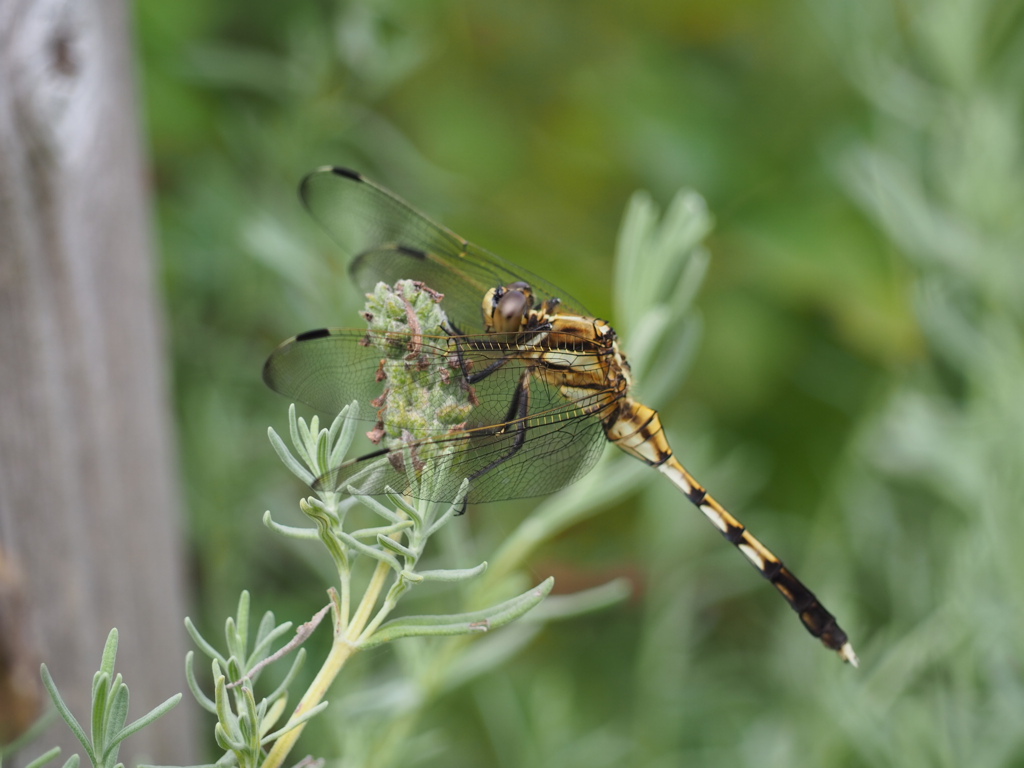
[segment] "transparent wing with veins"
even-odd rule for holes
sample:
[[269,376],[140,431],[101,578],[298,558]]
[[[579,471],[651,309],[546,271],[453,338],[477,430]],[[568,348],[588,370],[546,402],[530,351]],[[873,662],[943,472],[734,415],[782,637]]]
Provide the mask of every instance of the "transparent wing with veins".
[[[386,485],[401,492],[408,486],[404,456],[425,454],[424,448],[453,447],[452,452],[429,451],[433,455],[416,468],[428,473],[446,472],[450,481],[430,487],[431,499],[441,501],[453,498],[464,477],[474,477],[467,502],[472,503],[545,495],[573,483],[591,469],[607,443],[598,417],[584,411],[587,403],[571,402],[543,380],[526,375],[531,363],[516,356],[516,350],[496,342],[492,334],[456,336],[420,336],[419,345],[439,383],[442,377],[463,376],[463,371],[450,365],[453,346],[458,345],[467,370],[483,370],[499,359],[506,362],[473,385],[475,406],[464,424],[432,434],[406,447],[382,448],[345,463],[317,481],[317,488],[345,491],[350,484],[361,494],[381,494]],[[381,365],[381,352],[366,344],[367,330],[324,329],[296,336],[279,346],[265,363],[263,378],[272,389],[324,413],[336,413],[353,399],[358,400],[369,431],[373,428],[377,413],[369,404],[380,398],[386,383],[378,381],[377,373]],[[363,471],[375,463],[374,472]]]
[[471,243],[417,210],[383,187],[353,171],[327,166],[308,175],[301,184],[300,194],[305,206],[352,260],[348,271],[362,291],[370,292],[379,281],[391,285],[402,279],[416,280],[443,294],[445,311],[454,327],[463,333],[483,332],[480,303],[488,290],[519,281],[529,282],[539,302],[558,298],[564,311],[587,315],[585,309],[573,298],[547,281]]

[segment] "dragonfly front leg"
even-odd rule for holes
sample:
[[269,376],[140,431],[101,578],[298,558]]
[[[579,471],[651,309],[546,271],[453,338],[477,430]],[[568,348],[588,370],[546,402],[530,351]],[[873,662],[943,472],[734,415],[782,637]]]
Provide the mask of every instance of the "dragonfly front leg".
[[471,385],[476,384],[504,366],[513,357],[510,355],[498,359],[493,362],[484,369],[471,374],[464,360],[460,358],[460,363],[466,382]]
[[[450,335],[455,345],[455,356],[464,379],[467,384],[472,385],[477,383],[501,368],[514,356],[507,353],[492,362],[484,369],[474,372],[470,372],[471,362],[467,360],[459,335]],[[470,341],[469,348],[484,351],[491,342]]]
[[[490,352],[501,353],[498,357],[488,364],[484,369],[474,372],[470,370],[471,362],[467,361],[465,351],[461,342],[462,338],[454,326],[446,323],[445,327],[455,344],[455,352],[457,360],[465,381],[471,385],[478,383],[501,368],[512,359],[522,356],[523,349],[534,346],[536,334],[545,334],[551,330],[551,322],[546,322],[530,330],[530,337],[534,343],[512,345],[496,341],[469,340],[468,345],[469,349],[481,352]],[[516,350],[510,352],[510,347]]]

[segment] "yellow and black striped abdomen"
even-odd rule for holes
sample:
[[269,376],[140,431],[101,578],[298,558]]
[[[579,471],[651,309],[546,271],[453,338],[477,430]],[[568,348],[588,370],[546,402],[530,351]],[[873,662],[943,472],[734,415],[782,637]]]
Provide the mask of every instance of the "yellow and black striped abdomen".
[[820,603],[816,597],[781,561],[700,485],[674,456],[665,435],[657,412],[627,397],[620,400],[618,409],[604,427],[609,440],[631,455],[657,468],[673,482],[708,519],[780,593],[798,615],[809,632],[851,664],[857,665],[857,658],[847,637],[832,614]]

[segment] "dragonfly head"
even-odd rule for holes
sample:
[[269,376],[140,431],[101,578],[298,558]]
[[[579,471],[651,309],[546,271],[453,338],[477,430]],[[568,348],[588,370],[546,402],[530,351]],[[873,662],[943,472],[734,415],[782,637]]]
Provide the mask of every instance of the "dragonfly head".
[[482,304],[482,310],[487,331],[501,333],[513,333],[521,330],[525,322],[528,313],[533,308],[534,300],[532,288],[528,283],[522,281],[491,289],[485,294]]

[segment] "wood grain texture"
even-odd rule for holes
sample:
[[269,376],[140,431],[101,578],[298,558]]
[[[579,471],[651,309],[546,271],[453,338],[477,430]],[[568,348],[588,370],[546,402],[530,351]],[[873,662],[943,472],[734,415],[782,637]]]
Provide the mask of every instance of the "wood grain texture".
[[[80,719],[86,719],[89,690],[109,628],[120,631],[118,666],[132,690],[132,718],[183,688],[184,614],[180,513],[163,323],[150,230],[150,204],[142,152],[128,6],[120,0],[3,0],[0,4],[0,545],[23,573],[29,636]],[[158,724],[129,741],[121,756],[124,761],[187,762],[194,757],[188,700]],[[52,727],[45,744],[23,756],[23,762],[57,739],[66,750],[77,751],[71,737]]]

